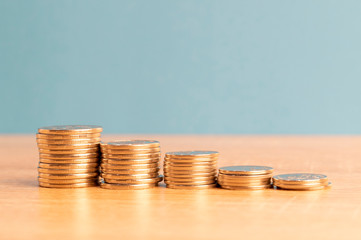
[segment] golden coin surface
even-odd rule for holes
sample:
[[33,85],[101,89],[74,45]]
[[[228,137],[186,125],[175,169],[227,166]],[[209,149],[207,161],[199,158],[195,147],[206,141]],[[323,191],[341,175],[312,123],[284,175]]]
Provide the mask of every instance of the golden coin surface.
[[185,175],[181,176],[183,177],[176,177],[166,176],[165,179],[169,181],[178,182],[184,182],[199,181],[203,181],[216,180],[216,177],[214,176],[206,176],[196,177]]
[[218,177],[218,182],[219,184],[232,185],[240,186],[241,185],[262,185],[271,184],[271,179],[259,180],[241,181],[237,181],[231,180],[219,179]]
[[255,166],[247,165],[244,165],[240,166],[228,166],[219,168],[219,173],[223,174],[240,175],[253,175],[270,174],[273,172],[273,168],[272,167],[264,166]]
[[57,144],[68,145],[87,144],[93,144],[98,143],[96,144],[100,145],[100,138],[86,139],[67,139],[63,140],[55,139],[47,139],[39,138],[41,139],[36,139],[36,142],[39,144],[45,144],[52,145]]
[[219,173],[218,176],[219,179],[240,180],[244,180],[261,179],[268,179],[272,178],[272,174],[268,174],[252,175],[235,175],[225,174]]
[[96,166],[96,168],[78,169],[52,169],[42,168],[38,168],[38,172],[40,173],[55,174],[70,174],[87,173],[91,173],[98,172],[98,168]]
[[168,188],[177,189],[205,189],[214,188],[218,185],[215,184],[203,185],[186,185],[170,184],[166,184],[167,189]]
[[67,134],[63,135],[57,134],[39,134],[39,133],[35,135],[37,139],[54,140],[69,140],[86,139],[91,140],[96,138],[100,139],[101,135],[101,133],[85,134],[77,134],[73,135]]
[[74,154],[52,154],[40,153],[39,156],[41,158],[49,159],[54,160],[63,160],[68,159],[66,160],[80,159],[84,159],[95,158],[100,156],[100,153],[98,152],[96,153],[92,153]]
[[206,172],[213,171],[217,169],[216,166],[182,166],[170,166],[165,164],[164,167],[164,169],[171,171],[189,171],[196,172],[200,171],[201,172]]
[[95,173],[90,173],[72,174],[52,174],[42,173],[38,173],[39,178],[54,179],[77,179],[92,178],[96,177],[100,174],[97,172],[93,172]]
[[157,173],[139,174],[115,174],[101,173],[100,176],[101,178],[108,179],[127,179],[129,180],[140,179],[155,178],[159,176],[159,174]]
[[42,149],[55,150],[73,150],[73,149],[77,151],[81,149],[98,148],[99,150],[99,144],[97,143],[90,143],[88,144],[38,144],[38,148]]
[[38,178],[38,181],[41,182],[53,184],[66,184],[83,183],[93,183],[97,182],[97,178],[93,178],[75,179],[52,179],[42,178]]
[[328,178],[327,176],[322,174],[304,173],[294,173],[290,174],[285,174],[277,175],[272,178],[274,183],[274,184],[281,183],[294,184],[311,183],[328,182]]
[[117,141],[102,142],[102,146],[107,146],[113,148],[123,149],[138,148],[152,148],[161,146],[159,141],[151,140],[119,140]]
[[158,183],[137,184],[116,184],[104,183],[100,183],[100,187],[103,188],[115,190],[134,190],[147,189],[152,188],[158,185]]
[[52,164],[45,163],[41,163],[40,161],[39,166],[40,168],[53,169],[79,169],[77,168],[83,169],[92,168],[96,168],[100,165],[97,163],[91,163],[73,164],[58,164],[50,163]]
[[42,153],[54,155],[58,155],[73,154],[78,154],[95,153],[99,153],[99,148],[97,147],[93,148],[89,148],[79,149],[59,150],[45,149],[39,149],[39,152]]
[[88,183],[82,183],[64,184],[56,184],[43,182],[39,182],[39,186],[43,187],[52,188],[77,188],[90,187],[97,186],[98,184],[94,182]]
[[211,162],[217,163],[218,159],[218,155],[217,157],[211,157],[207,158],[203,157],[201,158],[173,158],[165,157],[164,160],[165,162],[177,164],[180,163],[187,164],[191,164],[200,163],[200,164],[204,162],[204,163]]
[[269,189],[273,186],[272,185],[256,186],[242,187],[232,186],[224,185],[220,185],[221,187],[222,188],[230,190],[262,190]]
[[164,161],[164,165],[172,167],[172,166],[177,167],[200,167],[217,166],[217,161],[207,162],[170,162],[166,160]]
[[143,174],[154,173],[158,173],[160,169],[161,168],[157,168],[141,169],[117,169],[101,168],[101,170],[103,173],[116,174],[124,175],[125,174]]
[[133,169],[142,169],[157,168],[159,167],[158,163],[146,164],[141,164],[123,165],[115,164],[101,163],[101,167],[105,169],[126,169],[124,170]]
[[101,126],[91,125],[59,125],[55,126],[52,126],[42,127],[38,129],[38,132],[44,134],[74,134],[95,133],[99,133],[103,130]]
[[141,164],[146,164],[159,163],[159,158],[142,159],[128,160],[120,160],[108,159],[104,158],[103,157],[102,162],[105,163],[117,165],[131,165],[136,164],[134,165]]
[[134,179],[103,179],[102,181],[106,183],[121,184],[142,184],[157,183],[162,181],[164,179],[161,177],[157,177],[155,178]]
[[178,152],[168,152],[164,155],[168,158],[186,158],[201,157],[205,157],[218,156],[219,154],[219,152],[215,151],[180,151]]
[[52,159],[40,158],[39,161],[40,163],[57,164],[78,164],[95,163],[100,163],[100,159],[99,158],[77,159],[69,159],[71,160],[65,159],[66,160],[58,159]]
[[125,159],[146,159],[160,157],[160,153],[148,154],[112,154],[104,153],[101,155],[105,158],[112,159],[120,159],[118,160]]
[[173,170],[168,168],[164,168],[163,171],[168,174],[186,174],[190,175],[197,174],[216,174],[217,172],[217,170],[216,169],[212,169],[196,170]]
[[282,185],[282,183],[280,186],[276,186],[278,190],[279,189],[288,190],[305,191],[309,191],[318,190],[328,189],[332,186],[331,182],[326,183],[328,184],[321,184],[317,186],[318,185],[311,186],[313,185],[303,186],[299,186],[292,184],[286,184]]
[[216,176],[216,171],[212,172],[204,172],[206,173],[199,172],[195,173],[183,172],[184,171],[180,172],[174,173],[175,172],[169,173],[166,171],[164,171],[164,176],[168,177],[197,177],[212,176]]
[[165,179],[165,181],[164,179],[165,184],[176,185],[201,185],[216,184],[216,180],[199,181],[182,181],[184,182],[176,181],[170,181]]
[[122,155],[142,154],[158,154],[160,153],[160,149],[153,149],[139,150],[135,151],[133,150],[129,150],[107,149],[102,148],[102,152],[105,153],[109,154]]

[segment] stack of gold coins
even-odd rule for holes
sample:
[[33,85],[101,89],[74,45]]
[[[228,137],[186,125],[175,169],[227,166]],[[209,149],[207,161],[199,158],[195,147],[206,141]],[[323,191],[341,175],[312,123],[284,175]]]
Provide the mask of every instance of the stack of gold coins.
[[273,171],[273,167],[261,166],[228,166],[219,168],[218,183],[222,188],[233,190],[241,190],[245,189],[250,190],[266,189],[271,187],[271,180]]
[[39,151],[39,158],[38,179],[40,187],[63,188],[74,188],[94,186],[97,185],[97,178],[99,174],[100,147],[100,138],[103,127],[91,125],[65,125],[63,126],[57,126],[43,127],[38,129],[37,140]]
[[160,145],[159,141],[149,140],[119,140],[121,141],[116,141],[101,143],[102,158],[101,161],[101,174],[99,180],[100,185],[102,188],[113,189],[148,189],[157,186],[160,181],[162,181],[162,177],[159,175]]
[[329,181],[327,176],[322,174],[302,173],[295,173],[291,174],[285,174],[277,175],[273,177],[273,185],[278,188],[282,189],[293,190],[319,190],[327,188],[331,186],[331,184]]
[[218,158],[219,154],[217,151],[181,151],[179,152],[170,152],[166,153],[164,161],[164,180],[168,188],[181,189],[203,189],[216,187],[217,163]]

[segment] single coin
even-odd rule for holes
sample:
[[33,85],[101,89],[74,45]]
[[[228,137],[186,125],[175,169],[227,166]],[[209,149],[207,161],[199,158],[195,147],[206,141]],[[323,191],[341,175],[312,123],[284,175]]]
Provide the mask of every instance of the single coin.
[[164,169],[171,171],[183,171],[202,172],[207,172],[212,171],[218,169],[214,166],[186,166],[188,167],[180,166],[174,166],[164,165]]
[[324,182],[324,183],[328,182],[328,178],[327,176],[322,174],[304,173],[293,173],[291,174],[285,174],[277,175],[272,178],[274,183],[274,184],[281,183],[293,184],[312,183],[317,183]]
[[101,155],[105,158],[112,159],[146,159],[160,157],[160,153],[148,154],[112,154],[104,153]]
[[202,185],[186,185],[166,184],[167,189],[168,188],[177,189],[204,189],[215,188],[216,186],[216,184]]
[[222,188],[230,190],[263,190],[268,189],[272,187],[272,185],[257,186],[243,187],[232,186],[224,185],[220,185],[221,187]]
[[168,181],[177,182],[184,182],[201,181],[212,181],[216,180],[216,177],[214,176],[212,176],[196,177],[185,175],[182,176],[184,177],[173,177],[167,176],[164,178]]
[[56,144],[68,145],[87,144],[96,144],[100,145],[100,138],[84,139],[61,139],[63,140],[55,139],[48,139],[40,138],[35,141],[39,144],[58,145]]
[[188,164],[200,163],[200,164],[204,162],[204,163],[211,162],[217,163],[218,161],[218,156],[214,157],[202,157],[184,158],[175,158],[165,157],[164,160],[165,162],[177,164],[179,163]]
[[38,181],[41,182],[53,184],[66,184],[83,183],[93,183],[97,182],[97,178],[93,178],[75,179],[52,179],[42,178],[38,178]]
[[219,173],[218,176],[219,179],[239,180],[248,180],[257,179],[255,180],[264,179],[268,179],[272,178],[272,174],[267,174],[261,175],[263,174],[255,175],[257,174],[251,175],[235,175],[225,174]]
[[70,174],[87,173],[91,173],[98,172],[98,168],[94,168],[80,169],[52,169],[42,168],[38,168],[38,172],[40,173],[55,174]]
[[59,125],[57,126],[52,126],[42,127],[38,129],[39,134],[40,133],[47,134],[70,134],[74,135],[75,134],[94,133],[99,133],[103,130],[101,126],[91,125]]
[[157,168],[139,169],[117,169],[101,168],[101,170],[103,173],[116,174],[124,175],[125,174],[143,174],[154,173],[158,173],[160,169],[159,167]]
[[73,164],[56,164],[50,163],[52,164],[45,163],[41,163],[40,161],[39,166],[40,168],[53,169],[79,169],[96,168],[100,165],[97,163],[91,163]]
[[147,148],[158,147],[160,146],[160,142],[159,141],[151,140],[117,140],[119,141],[102,142],[102,146],[108,146],[112,148],[124,149],[137,148]]
[[101,137],[101,133],[94,133],[92,134],[76,134],[72,135],[68,134],[63,135],[57,134],[36,134],[36,138],[38,139],[51,140],[69,140],[86,139],[90,140],[94,139],[98,139]]
[[40,158],[39,161],[40,163],[57,164],[78,164],[95,163],[100,163],[100,159],[98,158],[79,159],[69,159],[71,160],[64,159],[66,160],[52,159]]
[[38,148],[40,149],[55,150],[74,150],[79,151],[77,150],[84,149],[95,148],[99,149],[99,144],[97,143],[91,143],[89,144],[38,144]]
[[331,182],[326,183],[328,184],[321,184],[317,186],[303,186],[303,187],[292,184],[286,185],[276,186],[278,190],[279,189],[288,190],[305,191],[321,190],[330,188],[332,186]]
[[141,179],[155,178],[159,176],[159,174],[157,173],[138,174],[125,174],[119,175],[121,174],[115,174],[101,173],[100,176],[101,178],[108,179],[126,179],[130,180]]
[[199,172],[195,173],[183,172],[178,173],[171,172],[173,173],[169,173],[165,171],[164,172],[164,176],[169,177],[199,177],[212,176],[216,176],[216,172],[215,171],[211,172],[204,172],[206,173]]
[[131,165],[136,164],[134,165],[141,164],[146,164],[159,163],[159,158],[140,159],[128,160],[118,160],[103,158],[102,161],[104,163],[112,164],[117,165]]
[[226,166],[228,167],[223,167],[219,168],[219,173],[225,174],[238,175],[255,175],[266,174],[270,174],[273,172],[273,168],[272,167],[264,166]]
[[41,158],[49,159],[54,160],[69,160],[80,159],[84,159],[95,158],[100,156],[100,153],[98,152],[94,153],[90,153],[76,154],[52,154],[40,153],[39,156]]
[[89,187],[96,186],[99,185],[95,182],[78,183],[68,184],[55,184],[43,182],[39,182],[39,186],[43,187],[52,188],[78,188]]
[[142,184],[157,183],[162,181],[164,179],[161,177],[157,177],[155,178],[136,179],[104,179],[101,181],[107,183],[120,184]]
[[169,181],[165,179],[165,181],[164,179],[165,184],[176,185],[203,185],[212,184],[216,184],[216,180],[199,181],[182,181],[184,182],[176,181]]
[[104,183],[100,183],[100,187],[103,188],[115,190],[136,190],[147,189],[152,188],[158,185],[158,183],[137,184],[116,184]]
[[96,177],[100,174],[97,172],[93,172],[95,173],[90,173],[72,174],[52,174],[42,173],[38,173],[39,178],[54,179],[77,179],[92,178]]
[[168,152],[164,155],[168,158],[175,158],[180,157],[178,158],[183,158],[190,157],[188,158],[197,157],[201,157],[218,156],[219,154],[219,152],[215,151],[180,151],[176,152]]
[[99,148],[97,147],[93,148],[89,148],[79,149],[59,150],[43,149],[39,149],[39,152],[42,153],[55,155],[60,154],[58,155],[71,154],[77,154],[94,153],[99,153]]
[[159,168],[158,163],[146,164],[138,164],[126,165],[110,164],[106,163],[102,163],[101,166],[102,168],[107,169],[123,169],[127,170],[132,169],[142,169]]

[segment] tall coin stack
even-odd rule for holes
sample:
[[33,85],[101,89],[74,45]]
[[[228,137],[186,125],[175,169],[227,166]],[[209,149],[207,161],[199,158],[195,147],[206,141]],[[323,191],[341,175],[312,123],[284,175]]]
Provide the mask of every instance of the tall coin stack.
[[229,166],[219,168],[218,183],[222,188],[233,190],[256,190],[270,188],[271,186],[271,180],[273,171],[273,167],[261,166]]
[[97,185],[97,178],[99,174],[100,147],[100,138],[103,127],[91,125],[66,125],[62,126],[57,126],[43,127],[38,129],[37,140],[39,155],[38,180],[41,187],[60,188],[77,188],[93,186]]
[[277,187],[277,189],[298,190],[320,190],[325,189],[331,186],[331,184],[329,181],[327,176],[322,174],[302,173],[295,173],[291,174],[284,174],[278,175],[273,177],[273,185]]
[[216,186],[217,162],[219,154],[217,151],[181,151],[179,152],[170,152],[166,153],[164,161],[164,179],[167,187],[177,189],[201,189],[212,188]]
[[102,158],[101,161],[101,174],[99,180],[100,185],[102,188],[113,189],[146,189],[157,186],[162,179],[159,175],[160,145],[159,141],[149,140],[119,140],[121,141],[116,141],[101,143]]

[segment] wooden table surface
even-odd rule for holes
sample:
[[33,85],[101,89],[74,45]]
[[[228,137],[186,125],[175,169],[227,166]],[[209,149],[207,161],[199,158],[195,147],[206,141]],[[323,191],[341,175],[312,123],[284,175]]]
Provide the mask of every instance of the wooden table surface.
[[[132,138],[155,139],[161,141],[162,152],[181,150],[218,150],[221,154],[218,166],[233,165],[266,165],[274,167],[276,174],[298,172],[322,173],[328,175],[334,186],[329,190],[315,191],[287,191],[277,190],[247,191],[235,191],[219,189],[205,190],[184,190],[168,189],[163,186],[147,190],[107,190],[96,187],[80,189],[56,189],[38,188],[37,183],[37,149],[34,136],[2,135],[0,139],[0,240],[21,239],[66,239],[165,239],[169,240],[186,239],[317,239],[361,239],[361,137],[351,136],[218,136],[173,135],[132,136]],[[129,138],[129,136],[106,135],[104,140]]]

